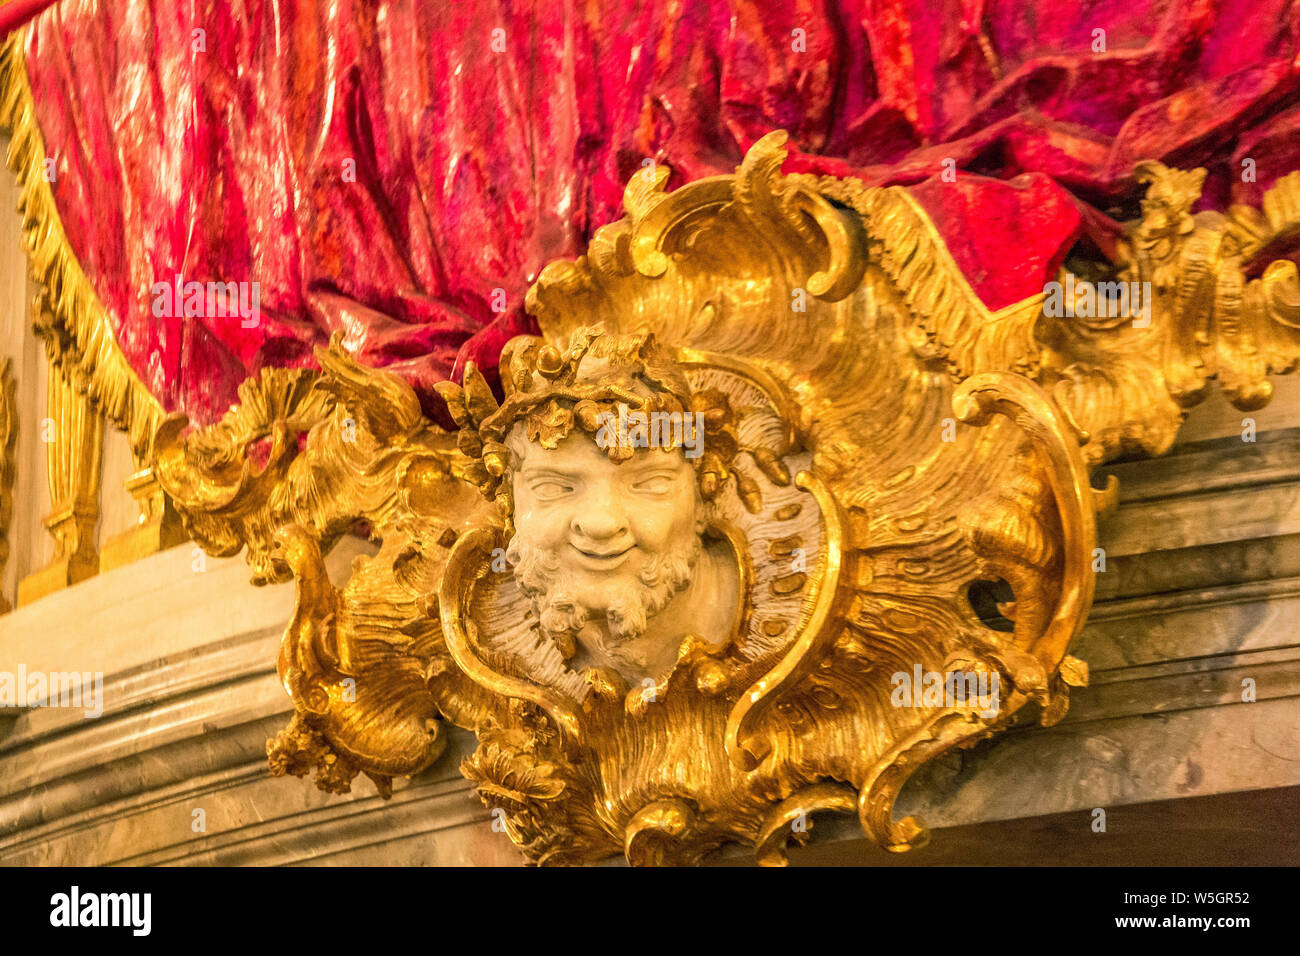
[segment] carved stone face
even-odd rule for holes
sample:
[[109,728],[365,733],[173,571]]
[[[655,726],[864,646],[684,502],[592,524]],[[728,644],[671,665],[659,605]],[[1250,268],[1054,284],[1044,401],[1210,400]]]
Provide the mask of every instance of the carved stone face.
[[517,431],[509,442],[518,462],[512,476],[516,534],[506,551],[520,586],[533,600],[545,632],[575,635],[590,623],[602,624],[603,637],[614,644],[635,640],[645,633],[648,621],[687,585],[700,552],[704,520],[695,472],[679,449],[639,448],[631,459],[616,465],[588,434],[575,429],[552,450],[528,441]]

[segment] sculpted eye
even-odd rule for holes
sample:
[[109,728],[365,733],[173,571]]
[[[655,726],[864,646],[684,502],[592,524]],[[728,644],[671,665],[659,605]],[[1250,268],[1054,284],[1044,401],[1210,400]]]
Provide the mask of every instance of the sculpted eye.
[[672,485],[672,479],[665,475],[656,475],[641,480],[633,485],[633,490],[641,493],[657,495],[668,493]]
[[572,486],[557,480],[545,480],[531,485],[531,490],[536,497],[542,500],[553,500],[573,492]]

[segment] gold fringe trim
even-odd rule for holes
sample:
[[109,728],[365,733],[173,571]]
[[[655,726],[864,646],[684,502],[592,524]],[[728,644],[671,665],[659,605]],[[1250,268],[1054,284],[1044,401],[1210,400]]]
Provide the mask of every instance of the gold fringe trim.
[[13,32],[0,48],[0,126],[12,136],[6,160],[19,186],[18,210],[22,218],[23,243],[33,278],[42,289],[33,305],[35,330],[45,339],[48,356],[111,422],[128,432],[133,449],[141,461],[150,461],[153,437],[166,412],[136,374],[119,346],[107,311],[81,267],[67,239],[49,183],[44,178],[46,151],[36,115],[25,63],[24,43],[28,27]]

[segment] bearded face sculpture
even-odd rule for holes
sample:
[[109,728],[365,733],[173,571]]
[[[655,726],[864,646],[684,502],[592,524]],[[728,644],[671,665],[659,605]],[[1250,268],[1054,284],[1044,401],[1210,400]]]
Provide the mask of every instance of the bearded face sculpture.
[[[630,684],[662,680],[672,668],[682,641],[693,634],[715,648],[725,641],[736,612],[738,583],[735,558],[725,541],[707,535],[708,511],[690,454],[697,460],[705,437],[703,415],[659,410],[647,413],[618,402],[616,410],[599,413],[595,434],[576,426],[557,441],[528,440],[526,422],[516,423],[505,438],[510,457],[509,479],[515,532],[505,552],[519,587],[530,600],[540,631],[555,644],[573,669],[610,668]],[[575,370],[575,386],[600,389],[600,382],[621,377],[605,357],[597,353]],[[648,405],[691,406],[688,392],[638,395]],[[635,341],[635,353],[655,349],[642,341]]]
[[[627,462],[613,463],[587,436],[570,435],[553,450],[528,445],[517,428],[509,445],[520,461],[513,475],[516,532],[506,552],[520,587],[532,600],[541,628],[582,665],[615,668],[629,683],[663,676],[675,660],[675,651],[692,611],[708,605],[698,597],[719,592],[726,560],[709,559],[700,567],[704,518],[695,473],[679,451],[638,450]],[[697,567],[705,577],[690,586]]]

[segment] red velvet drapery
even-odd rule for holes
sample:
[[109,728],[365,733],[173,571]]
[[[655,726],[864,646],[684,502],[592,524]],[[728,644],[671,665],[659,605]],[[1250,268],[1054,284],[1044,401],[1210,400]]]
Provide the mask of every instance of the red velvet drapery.
[[[727,0],[556,0],[462,0],[450,4],[389,0],[181,0],[63,0],[33,19],[25,48],[37,115],[56,173],[53,192],[73,250],[109,312],[125,355],[164,406],[210,422],[231,403],[236,384],[264,364],[310,365],[312,347],[340,327],[361,359],[402,373],[435,410],[432,385],[468,355],[489,360],[505,339],[528,326],[522,294],[546,261],[578,253],[597,226],[618,217],[624,181],[648,158],[673,167],[672,185],[732,169],[752,142],[775,127],[787,129],[796,152],[786,167],[913,185],[979,294],[995,309],[1038,291],[1084,228],[1103,238],[1114,206],[1133,199],[1132,164],[1143,157],[1210,168],[1205,203],[1256,202],[1263,188],[1300,165],[1300,1],[1100,0],[1070,9],[1058,0],[848,0],[767,5]],[[159,317],[150,308],[154,283],[184,281],[258,282],[261,320]],[[947,159],[962,172],[954,183],[939,178]]]

